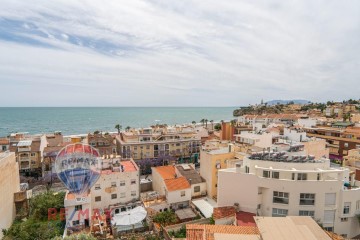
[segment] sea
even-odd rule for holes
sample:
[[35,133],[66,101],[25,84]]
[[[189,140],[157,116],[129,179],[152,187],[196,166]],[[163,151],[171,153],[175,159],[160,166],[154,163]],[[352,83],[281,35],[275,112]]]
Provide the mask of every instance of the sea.
[[7,136],[11,133],[22,132],[26,132],[33,134],[51,133],[57,131],[61,131],[63,135],[82,134],[90,133],[97,130],[105,132],[116,132],[115,125],[120,124],[124,130],[128,126],[137,128],[142,127],[147,127],[152,125],[161,124],[173,125],[177,124],[190,123],[195,120],[199,124],[201,119],[213,120],[216,122],[230,120],[234,119],[233,112],[237,107],[0,107],[0,137]]

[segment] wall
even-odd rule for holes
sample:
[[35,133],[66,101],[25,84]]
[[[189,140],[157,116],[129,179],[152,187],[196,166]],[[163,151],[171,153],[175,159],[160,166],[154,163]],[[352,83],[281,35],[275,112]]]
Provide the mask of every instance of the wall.
[[[201,182],[203,183],[193,184],[191,186],[191,196],[194,197],[202,196],[202,193],[207,192],[206,189],[206,182]],[[194,188],[197,186],[200,186],[200,192],[194,192]]]
[[[0,153],[0,201],[1,205],[0,210],[0,229],[6,229],[10,227],[15,217],[14,193],[20,191],[20,187],[19,168],[18,164],[15,158],[15,153]],[[2,231],[0,231],[0,239],[3,236]]]
[[[187,189],[186,189],[175,191],[167,192],[166,195],[167,202],[170,204],[181,202],[188,201],[192,200],[191,199],[191,189],[189,188]],[[185,196],[181,197],[181,192],[184,191],[185,191]]]
[[153,168],[152,166],[152,186],[153,190],[158,192],[160,196],[161,195],[165,195],[165,184],[163,179],[161,175],[157,172],[156,168]]

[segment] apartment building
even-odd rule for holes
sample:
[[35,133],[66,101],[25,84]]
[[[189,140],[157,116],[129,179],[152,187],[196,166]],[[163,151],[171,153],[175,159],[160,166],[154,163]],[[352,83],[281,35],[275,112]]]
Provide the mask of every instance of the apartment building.
[[18,142],[17,143],[15,149],[17,160],[19,164],[19,170],[22,175],[42,176],[42,172],[41,153],[40,149],[41,141],[39,137],[35,137],[32,139],[26,140],[22,140]]
[[308,137],[314,137],[324,139],[327,141],[330,153],[330,159],[338,159],[342,160],[344,156],[348,156],[348,151],[353,149],[360,148],[360,127],[350,127],[342,128],[334,127],[318,126],[316,127],[304,128],[305,132],[306,132]]
[[88,134],[87,140],[89,145],[90,145],[98,150],[101,156],[113,154],[116,154],[117,152],[116,145],[115,136],[112,135],[108,133],[96,133],[92,134]]
[[[16,160],[15,153],[11,152],[2,152],[0,155],[0,204],[1,202],[0,213],[1,217],[0,220],[0,229],[6,229],[10,227],[14,220],[16,215],[16,211],[14,201],[14,194],[20,190],[19,166]],[[4,237],[2,231],[0,231],[0,238]]]
[[[218,180],[218,171],[221,169],[227,168],[232,162],[236,162],[241,161],[244,155],[238,152],[240,148],[234,144],[229,143],[223,144],[217,141],[218,145],[212,145],[205,148],[201,150],[200,157],[200,175],[205,179],[206,183],[207,193],[208,197],[216,200],[217,196]],[[214,142],[211,143],[215,144]]]
[[118,153],[121,153],[122,157],[133,158],[134,160],[149,159],[156,159],[165,156],[171,156],[179,158],[188,158],[199,152],[201,144],[201,140],[193,126],[188,126],[166,127],[168,126],[158,127],[154,126],[149,128],[133,129],[121,133],[121,135],[116,137]]
[[274,137],[278,134],[262,132],[261,133],[251,132],[242,132],[239,134],[234,135],[236,143],[254,146],[261,148],[267,148],[271,146],[273,142],[273,137]]
[[103,160],[101,176],[90,190],[82,194],[78,195],[68,192],[65,197],[64,201],[64,205],[66,209],[67,225],[69,227],[85,228],[90,226],[91,222],[92,213],[98,210],[103,213],[107,213],[109,218],[112,214],[128,211],[140,205],[139,198],[140,196],[139,169],[135,162],[131,159],[127,159],[123,160],[119,158],[108,158]]
[[360,182],[349,178],[349,168],[331,168],[329,159],[323,158],[317,159],[313,156],[306,154],[299,145],[287,145],[277,151],[253,153],[249,157],[245,157],[242,165],[238,164],[235,168],[223,169],[218,172],[218,207],[235,205],[239,206],[240,210],[256,214],[260,216],[311,216],[326,229],[347,237],[353,237],[360,234],[360,227],[356,214],[360,214]]
[[341,118],[346,114],[351,113],[358,112],[356,108],[357,105],[355,104],[347,104],[337,103],[339,104],[329,105],[325,110],[325,116],[328,117],[334,117]]
[[348,155],[344,157],[343,166],[348,168],[353,171],[353,174],[355,174],[355,179],[358,181],[360,181],[360,148],[357,149],[349,150]]

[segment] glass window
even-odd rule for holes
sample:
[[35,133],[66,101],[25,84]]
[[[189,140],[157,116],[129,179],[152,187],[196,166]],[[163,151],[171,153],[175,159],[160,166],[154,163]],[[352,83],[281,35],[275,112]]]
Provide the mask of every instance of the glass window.
[[196,186],[195,185],[194,190],[195,193],[200,192],[200,186]]
[[288,210],[286,209],[273,208],[272,211],[272,216],[275,217],[283,217],[287,216],[288,212]]
[[136,191],[131,191],[131,196],[136,196]]
[[125,198],[126,197],[126,193],[120,193],[120,198]]
[[309,193],[300,193],[300,205],[314,205],[315,203],[315,194]]
[[279,172],[272,172],[272,178],[279,179]]
[[285,192],[281,192],[275,191],[273,193],[273,203],[288,204],[289,202],[289,193]]
[[116,187],[116,182],[112,182],[111,185],[111,187]]
[[96,196],[95,198],[95,202],[97,202],[101,201],[101,196]]
[[299,216],[309,216],[314,217],[315,213],[314,211],[302,210],[299,211]]
[[181,191],[181,197],[184,197],[185,195],[185,191]]
[[75,211],[82,210],[82,205],[76,205],[75,207]]
[[72,225],[75,226],[79,225],[80,221],[79,223],[79,220],[74,220],[76,221],[72,221]]
[[298,173],[297,178],[297,180],[307,180],[307,173]]
[[101,189],[100,184],[95,184],[95,190],[97,190]]
[[117,198],[117,194],[111,194],[111,199],[116,199]]
[[131,185],[136,184],[136,179],[131,179]]
[[346,202],[344,203],[343,214],[349,214],[350,212],[350,210],[351,202]]
[[263,170],[263,177],[266,178],[270,178],[270,171],[266,170]]
[[125,181],[120,181],[120,186],[125,186]]

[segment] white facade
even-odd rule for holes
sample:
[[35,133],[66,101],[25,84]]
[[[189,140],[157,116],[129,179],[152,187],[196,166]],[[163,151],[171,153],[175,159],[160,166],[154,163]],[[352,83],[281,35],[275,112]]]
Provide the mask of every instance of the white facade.
[[[15,214],[14,193],[20,191],[19,164],[16,162],[15,153],[5,152],[0,154],[0,201],[1,205],[0,210],[0,230],[9,228],[15,218]],[[0,231],[0,238],[4,237],[2,231]]]
[[306,132],[301,130],[292,129],[288,128],[284,128],[284,133],[283,135],[287,140],[299,142],[305,141],[307,139]]
[[302,127],[311,127],[316,126],[317,122],[317,119],[311,118],[300,118],[297,120],[297,124],[301,126]]
[[[334,169],[330,167],[330,162],[327,158],[316,161],[311,159],[300,162],[269,160],[262,158],[258,159],[246,157],[244,160],[243,165],[236,168],[220,170],[218,184],[218,206],[231,206],[238,203],[241,210],[249,212],[256,213],[261,216],[293,216],[306,215],[311,216],[325,228],[348,237],[353,237],[360,234],[360,226],[355,214],[360,212],[360,188],[356,188],[348,189],[344,187],[344,182],[349,182],[349,170],[345,168]],[[356,184],[352,179],[351,185]]]
[[234,135],[235,137],[236,142],[247,144],[262,148],[266,148],[271,147],[272,143],[272,139],[274,135],[271,133],[266,133],[258,134],[256,133],[243,131],[241,134]]

